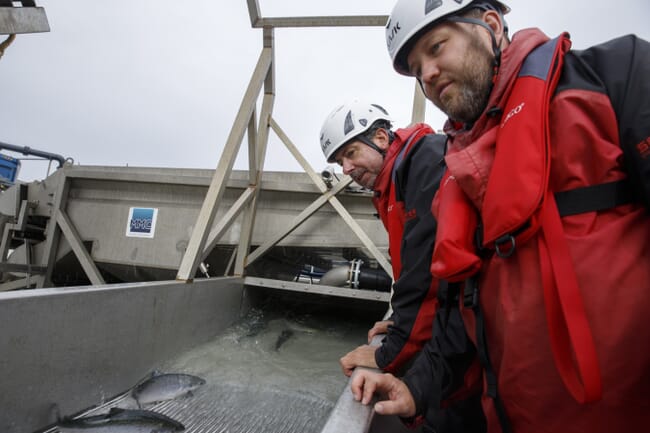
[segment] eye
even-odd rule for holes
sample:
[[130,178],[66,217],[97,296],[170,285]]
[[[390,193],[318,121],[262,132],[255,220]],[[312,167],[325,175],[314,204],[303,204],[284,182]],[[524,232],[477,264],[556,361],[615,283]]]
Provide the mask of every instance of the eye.
[[442,46],[442,42],[434,42],[436,43],[432,43],[430,47],[429,52],[434,55],[438,54]]
[[335,159],[335,161],[338,165],[342,167],[343,165],[343,160],[347,159],[350,160],[353,154],[353,150],[351,149],[346,149],[348,150],[344,150],[339,154],[339,158]]

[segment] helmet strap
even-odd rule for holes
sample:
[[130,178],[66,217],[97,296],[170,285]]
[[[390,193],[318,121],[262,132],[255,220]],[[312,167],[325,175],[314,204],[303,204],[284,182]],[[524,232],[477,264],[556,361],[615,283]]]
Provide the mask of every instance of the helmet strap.
[[372,140],[368,139],[365,135],[361,134],[356,137],[356,139],[357,139],[375,150],[381,154],[382,158],[384,158],[386,153],[386,151],[378,147]]
[[494,61],[495,75],[500,65],[501,57],[501,50],[496,40],[496,37],[492,28],[483,21],[477,19],[465,17],[456,16],[452,16],[446,19],[449,21],[465,23],[479,25],[487,30],[491,38],[492,46],[494,54]]

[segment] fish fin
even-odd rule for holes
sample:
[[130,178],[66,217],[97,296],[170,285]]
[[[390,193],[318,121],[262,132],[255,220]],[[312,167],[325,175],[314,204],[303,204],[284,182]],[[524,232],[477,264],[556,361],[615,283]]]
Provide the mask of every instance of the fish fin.
[[182,394],[177,395],[174,399],[174,400],[178,399],[182,399],[189,398],[194,396],[194,394],[192,390],[190,390]]
[[134,391],[136,388],[149,380],[155,377],[163,374],[160,370],[156,369],[154,369],[139,380],[135,383],[131,389]]
[[137,400],[133,395],[131,392],[131,394],[124,396],[124,398],[118,402],[118,404],[114,407],[118,407],[122,409],[132,409],[139,408],[139,406]]

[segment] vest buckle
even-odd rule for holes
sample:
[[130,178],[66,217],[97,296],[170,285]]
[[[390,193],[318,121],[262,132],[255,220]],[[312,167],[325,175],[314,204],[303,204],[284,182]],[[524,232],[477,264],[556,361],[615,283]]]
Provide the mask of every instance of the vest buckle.
[[478,306],[478,295],[479,297],[478,288],[478,283],[476,274],[466,279],[465,281],[463,293],[463,307],[474,309]]
[[[498,238],[495,242],[495,250],[497,255],[502,258],[507,258],[513,255],[516,248],[516,244],[514,236],[510,234],[508,234]],[[507,246],[506,250],[502,249]]]

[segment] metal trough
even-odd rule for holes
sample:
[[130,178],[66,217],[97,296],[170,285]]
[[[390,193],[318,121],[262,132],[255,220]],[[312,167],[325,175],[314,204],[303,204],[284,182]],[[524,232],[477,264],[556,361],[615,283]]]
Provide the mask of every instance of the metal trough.
[[[162,363],[216,338],[250,308],[258,289],[245,287],[241,278],[226,278],[196,280],[192,285],[170,281],[85,287],[40,289],[0,293],[0,369],[3,373],[0,388],[0,431],[7,433],[44,431],[56,421],[57,414],[77,414],[102,404],[118,396]],[[336,405],[316,398],[308,392],[289,395],[273,388],[249,389],[245,383],[218,383],[220,393],[177,406],[172,403],[156,407],[169,415],[182,417],[189,432],[204,433],[236,431],[247,432],[300,432],[315,431],[360,433],[385,431],[386,426],[402,428],[394,418],[372,417],[372,410],[353,401],[341,374],[340,380],[341,394]],[[252,394],[264,401],[251,413],[245,403]],[[375,303],[374,312],[380,312],[384,303]],[[343,320],[339,308],[332,308],[339,320]],[[302,406],[302,418],[293,412]],[[338,371],[337,357],[330,361]],[[229,416],[217,417],[220,412]]]
[[186,284],[174,282],[140,283],[94,287],[41,289],[0,293],[0,369],[2,376],[0,383],[0,431],[7,433],[26,433],[54,422],[53,404],[57,404],[62,414],[71,414],[95,405],[129,388],[162,360],[209,340],[239,317],[242,299],[243,285],[239,278],[222,278]]

